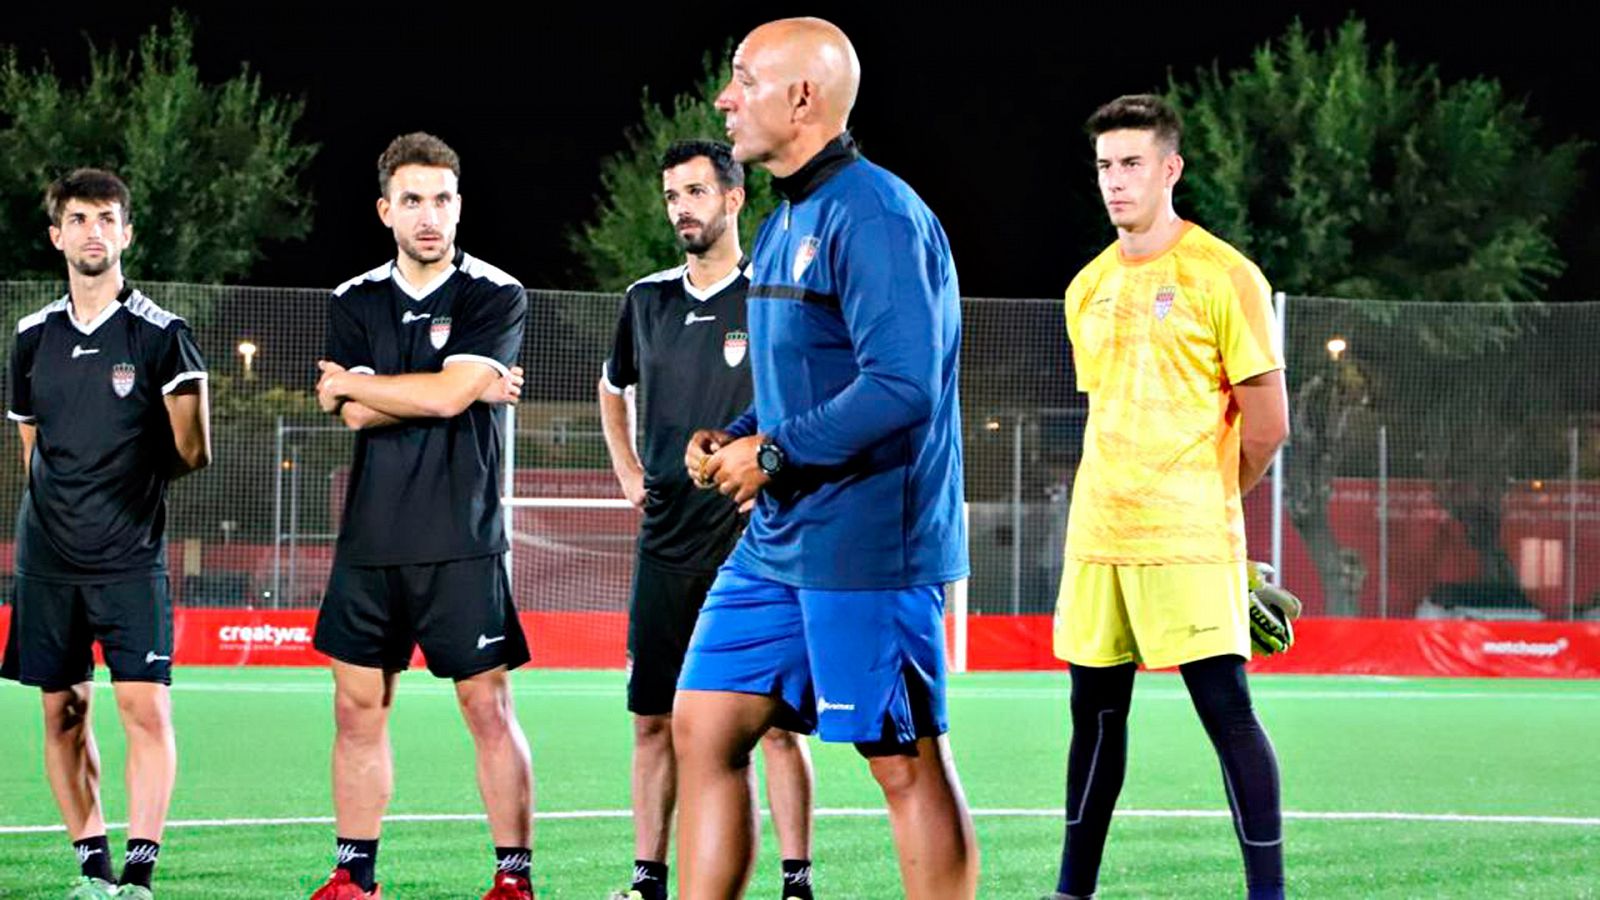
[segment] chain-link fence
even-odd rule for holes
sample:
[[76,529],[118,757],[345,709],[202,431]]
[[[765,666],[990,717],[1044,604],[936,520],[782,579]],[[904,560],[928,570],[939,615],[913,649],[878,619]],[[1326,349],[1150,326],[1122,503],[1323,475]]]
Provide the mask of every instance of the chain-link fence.
[[[1312,614],[1382,616],[1600,617],[1600,388],[1591,360],[1600,340],[1600,304],[1506,307],[1291,298],[1283,302],[1293,427],[1276,536],[1270,482],[1246,499],[1252,556],[1279,555],[1284,581],[1300,593]],[[169,523],[170,561],[179,602],[191,606],[309,607],[317,604],[326,581],[350,463],[352,435],[314,408],[314,362],[321,353],[327,294],[323,291],[163,284],[141,286],[156,302],[189,317],[212,371],[214,464],[173,486]],[[1049,612],[1054,606],[1072,477],[1080,455],[1086,405],[1074,388],[1059,300],[968,300],[964,302],[963,419],[973,572],[966,595],[973,614]],[[522,361],[528,374],[513,441],[513,585],[519,608],[544,611],[623,611],[626,607],[637,515],[621,503],[600,433],[596,386],[619,304],[616,296],[533,291]],[[0,283],[0,309],[11,321],[61,295],[61,284]],[[24,482],[18,465],[0,480],[0,509],[14,511]],[[17,434],[0,431],[0,459],[17,460]],[[10,572],[10,540],[0,560]]]
[[1365,302],[1290,297],[1285,318],[1293,433],[1285,474],[1285,561],[1314,611],[1332,615],[1528,618],[1600,618],[1600,381],[1592,363],[1600,338],[1600,304],[1526,306]]

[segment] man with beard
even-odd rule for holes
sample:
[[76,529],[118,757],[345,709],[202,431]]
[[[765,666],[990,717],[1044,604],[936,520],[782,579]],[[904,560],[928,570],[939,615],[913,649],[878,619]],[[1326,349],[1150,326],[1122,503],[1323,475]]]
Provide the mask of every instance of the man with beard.
[[[69,285],[66,295],[18,321],[11,361],[8,417],[18,424],[27,486],[17,520],[13,619],[0,675],[42,690],[45,771],[82,871],[68,897],[148,899],[176,774],[176,751],[169,690],[174,640],[164,530],[168,482],[210,462],[206,368],[185,320],[162,309],[123,280],[121,257],[134,238],[128,187],[112,172],[79,168],[51,184],[46,195],[50,240],[67,260]],[[119,886],[112,886],[111,861],[99,791],[100,760],[90,720],[94,645],[99,641],[126,734],[127,848]]]
[[316,626],[314,646],[333,660],[336,737],[332,759],[338,866],[312,900],[356,900],[380,896],[374,876],[380,826],[394,783],[387,725],[396,680],[419,643],[432,674],[453,680],[458,703],[475,745],[478,783],[496,853],[496,872],[486,900],[531,899],[532,774],[528,746],[513,710],[508,671],[529,661],[529,650],[513,604],[503,556],[508,549],[500,498],[503,404],[517,400],[522,375],[516,365],[528,306],[524,288],[506,273],[461,251],[454,240],[461,213],[459,157],[432,134],[412,133],[396,138],[378,159],[378,216],[396,237],[396,258],[338,287],[330,298],[325,357],[317,387],[320,405],[358,433],[334,564]]
[[[676,770],[672,733],[672,708],[678,676],[701,607],[717,570],[742,533],[745,518],[731,499],[695,488],[682,464],[682,449],[695,429],[732,420],[751,404],[752,385],[747,358],[746,301],[748,261],[741,257],[737,220],[745,199],[744,172],[725,143],[688,140],[671,145],[661,161],[664,203],[686,263],[648,276],[629,286],[599,386],[601,416],[612,463],[627,500],[643,512],[630,605],[628,709],[634,714],[633,801],[636,858],[631,889],[614,895],[619,900],[663,900],[667,895],[667,849],[676,796]],[[810,900],[811,769],[804,738],[774,727],[762,739],[768,770],[768,795],[781,852],[784,900]],[[633,448],[626,388],[636,385],[640,448]]]

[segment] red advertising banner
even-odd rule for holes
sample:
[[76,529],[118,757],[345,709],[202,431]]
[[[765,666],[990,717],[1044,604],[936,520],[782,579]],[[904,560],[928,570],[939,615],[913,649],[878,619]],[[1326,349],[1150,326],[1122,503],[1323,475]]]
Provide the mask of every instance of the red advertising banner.
[[[1305,619],[1296,624],[1297,642],[1291,653],[1253,661],[1252,671],[1273,673],[1485,677],[1600,678],[1600,622],[1502,622],[1446,620]],[[311,647],[316,611],[181,609],[175,615],[175,660],[182,665],[219,665],[321,666],[328,660]],[[527,612],[520,615],[532,647],[533,666],[544,668],[622,668],[626,663],[626,614],[621,612]],[[969,620],[968,667],[972,670],[1050,670],[1064,667],[1051,653],[1051,616],[974,616]],[[0,643],[4,643],[10,624],[10,607],[0,607]],[[422,665],[420,653],[413,656],[412,666]]]
[[1251,669],[1263,672],[1363,674],[1422,676],[1577,678],[1600,678],[1600,622],[1528,622],[1441,620],[1308,619],[1296,624],[1296,647],[1281,656],[1256,660]]
[[[316,610],[281,610],[178,609],[174,617],[174,661],[180,665],[234,666],[241,665],[287,666],[327,666],[329,659],[312,648]],[[626,612],[524,612],[519,615],[532,647],[532,665],[543,668],[623,668],[626,664]],[[5,643],[9,629],[11,608],[0,606],[0,647]],[[424,665],[420,651],[413,653],[412,667]]]
[[[1420,676],[1600,678],[1600,622],[1505,622],[1499,621],[1332,619],[1318,618],[1296,622],[1296,646],[1287,654],[1252,661],[1251,671],[1277,673]],[[974,616],[969,620],[968,661],[970,670],[1033,670],[1063,667],[1051,654],[1051,616]]]
[[[316,610],[272,611],[206,610],[179,610],[175,618],[175,662],[190,665],[327,665],[327,658],[311,648]],[[533,666],[544,668],[622,668],[626,663],[626,614],[621,612],[524,612],[519,615],[532,648]],[[413,668],[424,665],[420,651],[415,651],[412,660]]]

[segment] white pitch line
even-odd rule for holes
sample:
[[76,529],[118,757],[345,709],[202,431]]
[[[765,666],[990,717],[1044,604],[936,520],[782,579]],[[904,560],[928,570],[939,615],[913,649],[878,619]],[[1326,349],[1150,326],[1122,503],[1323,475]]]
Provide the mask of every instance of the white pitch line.
[[[1589,827],[1600,827],[1600,817],[1439,813],[1415,813],[1384,811],[1285,811],[1282,816],[1289,819],[1325,821],[1376,821],[1487,824],[1520,824]],[[227,828],[334,824],[332,816],[314,817],[242,818],[175,820],[166,823],[171,828]],[[1116,811],[1115,816],[1125,818],[1188,819],[1225,819],[1231,816],[1226,809],[1135,809]],[[544,811],[534,814],[540,820],[631,819],[630,809],[599,810]],[[971,810],[971,815],[980,818],[1062,818],[1061,809],[995,808]],[[481,814],[393,814],[385,816],[385,822],[481,822],[486,818]],[[815,816],[833,818],[879,818],[887,815],[883,808],[833,808],[815,810]],[[0,825],[0,835],[57,833],[66,831],[63,825]],[[111,823],[107,827],[113,830],[125,830],[125,823]]]
[[[1283,690],[1267,688],[1252,691],[1252,699],[1275,702],[1301,700],[1478,700],[1600,702],[1600,692],[1578,691],[1539,692],[1529,691],[1460,691],[1331,689]],[[270,684],[187,682],[180,680],[172,685],[173,692],[258,694],[295,694],[332,695],[332,683],[309,683]],[[992,688],[951,686],[946,694],[952,699],[1003,699],[1064,701],[1068,696],[1067,688]],[[621,697],[625,691],[620,676],[615,686],[592,685],[539,686],[516,684],[517,693],[523,700],[534,700],[547,697]],[[1149,688],[1135,691],[1135,700],[1188,702],[1190,698],[1186,690],[1169,688]],[[398,689],[401,695],[432,695],[455,697],[454,689],[447,685],[426,682],[418,684],[404,684]],[[97,689],[111,690],[111,683],[96,682]]]

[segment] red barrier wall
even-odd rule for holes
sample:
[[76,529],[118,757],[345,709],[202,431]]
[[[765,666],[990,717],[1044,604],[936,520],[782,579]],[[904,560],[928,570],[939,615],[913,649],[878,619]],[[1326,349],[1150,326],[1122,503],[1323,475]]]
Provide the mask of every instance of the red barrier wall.
[[[1504,622],[1437,620],[1305,619],[1296,623],[1297,645],[1287,654],[1252,661],[1251,671],[1279,673],[1422,676],[1600,678],[1600,622]],[[1051,653],[1051,616],[974,616],[969,621],[969,670],[1032,670],[1064,667]]]
[[[1497,622],[1438,620],[1305,619],[1297,624],[1297,645],[1289,654],[1252,662],[1253,671],[1316,674],[1371,674],[1419,676],[1600,678],[1600,622]],[[184,665],[325,665],[327,659],[310,647],[315,610],[275,611],[182,609],[175,615],[175,660]],[[533,647],[533,666],[545,668],[620,668],[625,665],[626,615],[619,612],[521,613]],[[1050,670],[1064,667],[1050,652],[1051,617],[1041,616],[974,616],[969,623],[969,668],[973,670]],[[10,608],[0,608],[0,643],[9,630]],[[412,665],[422,664],[418,653]]]
[[[316,610],[259,610],[178,609],[174,623],[174,660],[181,665],[216,665],[323,666],[329,659],[311,648]],[[527,612],[519,614],[533,648],[533,665],[544,668],[622,668],[626,663],[626,613],[617,612],[557,613]],[[0,645],[5,641],[9,629],[11,608],[0,606]],[[420,651],[413,655],[412,666],[423,665]]]

